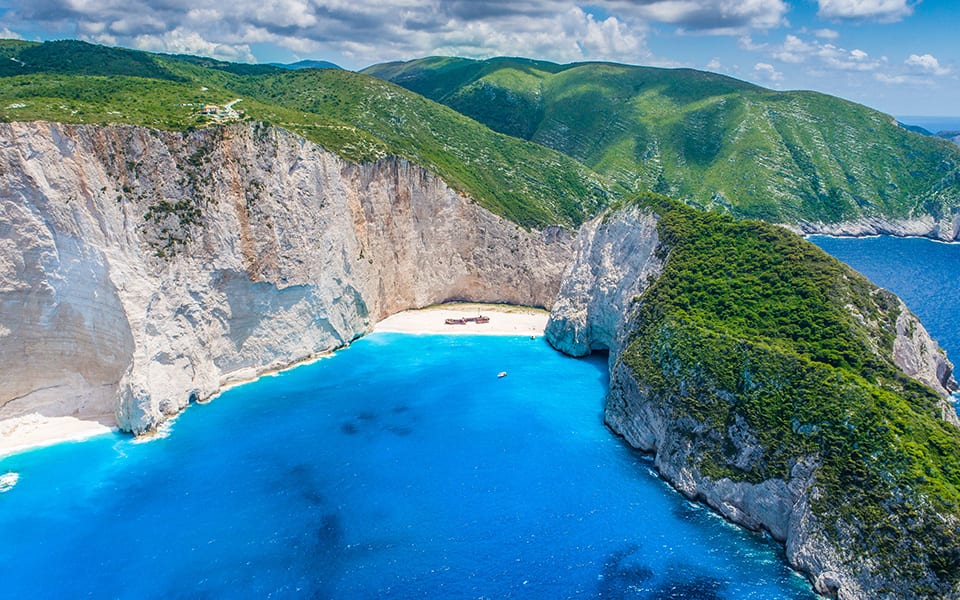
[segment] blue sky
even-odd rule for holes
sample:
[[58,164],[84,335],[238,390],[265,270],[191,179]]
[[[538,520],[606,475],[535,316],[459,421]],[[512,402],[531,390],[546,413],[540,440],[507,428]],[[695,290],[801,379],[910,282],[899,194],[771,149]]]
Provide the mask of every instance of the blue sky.
[[601,60],[670,67],[692,67],[723,73],[776,89],[811,89],[845,97],[895,115],[960,115],[960,43],[957,39],[960,9],[952,0],[593,0],[585,3],[566,0],[328,0],[0,0],[0,36],[37,40],[69,38],[162,52],[184,52],[243,62],[289,62],[307,58],[328,60],[354,70],[378,62],[410,59],[430,55],[453,55],[481,58],[500,55],[524,56],[562,62]]

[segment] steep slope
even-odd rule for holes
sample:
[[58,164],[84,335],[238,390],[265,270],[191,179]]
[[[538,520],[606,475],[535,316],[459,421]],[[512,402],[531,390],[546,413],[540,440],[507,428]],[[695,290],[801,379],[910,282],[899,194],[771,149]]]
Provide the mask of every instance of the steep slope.
[[528,139],[567,154],[632,191],[651,190],[688,201],[695,206],[725,210],[737,215],[788,224],[809,231],[861,233],[890,231],[954,239],[960,232],[960,151],[953,145],[905,131],[889,116],[843,100],[811,92],[774,92],[720,75],[685,69],[662,69],[602,63],[559,65],[500,59],[483,62],[436,58],[374,66],[364,71],[418,91],[500,131]]
[[102,417],[113,413],[122,429],[138,432],[153,429],[192,400],[211,396],[225,383],[299,361],[350,342],[382,318],[400,310],[455,299],[550,306],[571,253],[569,234],[559,228],[531,232],[476,205],[422,168],[396,157],[361,165],[351,163],[285,130],[246,123],[185,134],[134,127],[20,123],[0,125],[0,292],[0,362],[5,378],[0,390],[0,419],[38,412],[46,416]]
[[[10,41],[0,44],[0,52],[9,56],[0,67],[0,122],[43,120],[74,123],[122,123],[182,131],[238,119],[262,121],[285,127],[352,161],[374,161],[390,155],[406,157],[440,175],[449,185],[494,212],[530,228],[554,224],[577,225],[607,202],[610,191],[603,179],[573,159],[535,144],[504,136],[452,110],[384,81],[341,70],[286,70],[269,66],[236,64],[189,56],[166,56],[70,41],[35,44]],[[200,114],[204,105],[215,107],[214,116]]]
[[838,598],[948,598],[960,594],[960,540],[954,535],[960,523],[960,424],[945,395],[956,387],[950,364],[902,302],[795,235],[774,226],[698,212],[663,198],[651,197],[586,224],[578,242],[578,258],[567,273],[546,334],[555,346],[574,355],[609,347],[612,381],[604,416],[608,425],[634,446],[653,453],[658,470],[682,493],[705,502],[730,519],[753,529],[764,529],[786,545],[788,561],[811,577],[818,592]]

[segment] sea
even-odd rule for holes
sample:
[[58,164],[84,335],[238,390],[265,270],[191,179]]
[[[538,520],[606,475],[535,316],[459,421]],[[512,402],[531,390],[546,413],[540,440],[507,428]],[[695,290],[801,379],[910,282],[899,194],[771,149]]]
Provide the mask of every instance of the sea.
[[608,381],[605,356],[574,360],[553,350],[542,337],[374,333],[325,359],[230,389],[209,403],[194,405],[177,418],[164,436],[144,443],[115,434],[28,452],[0,460],[0,472],[17,471],[20,481],[0,497],[0,596],[7,598],[485,598],[813,599],[808,581],[788,568],[781,547],[766,535],[744,531],[676,493],[656,475],[650,460],[603,427],[602,406]]
[[[672,490],[656,473],[650,458],[632,449],[602,424],[602,407],[607,384],[606,356],[572,359],[555,352],[542,337],[374,333],[325,359],[228,390],[211,402],[191,406],[155,439],[140,442],[116,433],[0,458],[0,473],[19,473],[17,485],[0,494],[0,596],[12,598],[465,598],[814,599],[808,581],[787,567],[782,547],[766,535],[742,530]],[[949,352],[960,358],[960,245],[891,238],[841,239],[818,237],[812,241],[902,296]]]
[[960,117],[954,116],[899,116],[895,119],[901,123],[917,126],[921,127],[934,134],[944,131],[960,131]]

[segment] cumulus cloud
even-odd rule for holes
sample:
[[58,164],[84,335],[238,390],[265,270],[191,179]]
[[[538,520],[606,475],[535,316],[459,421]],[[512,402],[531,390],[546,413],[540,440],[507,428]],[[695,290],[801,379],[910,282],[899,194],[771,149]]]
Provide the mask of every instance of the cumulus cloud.
[[783,74],[776,70],[773,65],[761,62],[755,64],[754,71],[758,78],[764,81],[774,83],[781,82],[784,78]]
[[782,45],[773,55],[776,59],[789,63],[803,63],[809,56],[815,52],[816,48],[814,45],[805,42],[798,37],[793,35],[788,35]]
[[938,59],[930,54],[917,55],[912,53],[905,62],[907,66],[919,71],[939,76],[947,75],[951,72],[950,68],[943,66],[939,63]]
[[829,39],[834,40],[839,38],[840,34],[835,30],[825,28],[819,29],[813,32],[816,37],[825,39]]
[[357,67],[373,62],[449,52],[478,57],[506,54],[521,54],[556,60],[614,59],[629,62],[653,59],[645,46],[649,27],[654,22],[669,24],[687,32],[728,33],[783,26],[789,7],[785,0],[599,0],[586,3],[575,0],[281,0],[266,2],[257,0],[7,0],[11,8],[3,15],[12,28],[21,23],[50,31],[75,31],[79,38],[161,51],[202,53],[233,60],[247,59],[258,44],[279,45],[299,54],[314,53],[343,56]]
[[178,28],[158,35],[145,34],[136,36],[133,40],[133,46],[141,50],[166,52],[171,53],[201,55],[234,62],[256,62],[247,44],[223,44],[208,41],[195,32],[187,31]]
[[920,0],[913,2],[906,0],[818,0],[819,9],[817,14],[822,18],[829,19],[863,21],[895,22],[912,15],[915,6]]
[[6,27],[2,27],[4,28],[0,28],[0,39],[15,39],[22,40],[24,37]]
[[771,55],[782,62],[794,64],[804,64],[819,69],[827,69],[837,71],[873,71],[882,67],[885,62],[884,58],[874,59],[866,52],[860,49],[847,50],[832,43],[815,40],[806,41],[795,35],[787,35],[783,43],[772,51]]
[[934,81],[927,77],[905,74],[893,74],[880,72],[874,74],[874,79],[879,82],[890,85],[902,85],[914,87],[923,86],[931,87],[935,85]]
[[640,0],[632,2],[611,2],[627,11],[632,7],[633,13],[647,20],[678,25],[688,30],[716,34],[740,34],[751,29],[771,29],[785,25],[789,6],[782,0]]

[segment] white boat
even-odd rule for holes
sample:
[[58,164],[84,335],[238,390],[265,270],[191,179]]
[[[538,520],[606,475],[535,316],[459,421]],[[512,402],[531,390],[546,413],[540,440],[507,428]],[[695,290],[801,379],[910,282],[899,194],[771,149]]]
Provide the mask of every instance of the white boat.
[[19,474],[14,472],[8,472],[0,476],[0,493],[5,492],[13,488],[17,483],[19,479]]

